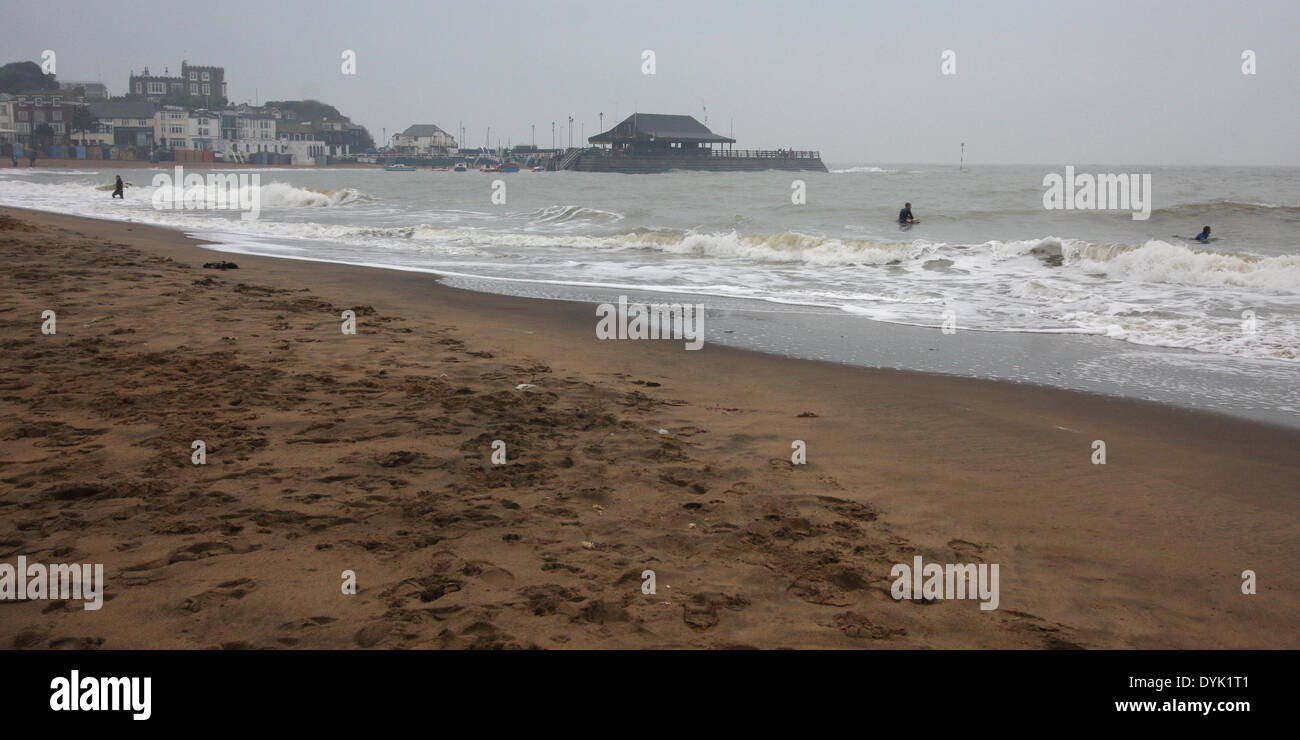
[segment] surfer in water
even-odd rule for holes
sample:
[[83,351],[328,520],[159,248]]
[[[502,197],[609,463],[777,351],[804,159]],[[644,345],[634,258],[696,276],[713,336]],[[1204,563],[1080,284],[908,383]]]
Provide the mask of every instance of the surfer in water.
[[1210,240],[1211,227],[1207,225],[1203,227],[1202,231],[1195,237],[1195,240],[1201,243],[1208,243]]
[[898,217],[898,222],[901,224],[910,224],[915,222],[911,209],[911,204],[909,202],[905,204],[904,208],[900,210]]
[[117,177],[116,175],[115,189],[114,189],[111,197],[116,198],[124,198],[124,184],[122,179],[119,174]]

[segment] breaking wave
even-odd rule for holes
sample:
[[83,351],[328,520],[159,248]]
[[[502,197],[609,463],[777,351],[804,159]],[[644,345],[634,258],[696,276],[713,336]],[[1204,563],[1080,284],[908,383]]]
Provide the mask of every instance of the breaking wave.
[[856,166],[845,168],[828,170],[831,174],[870,173],[890,174],[899,172],[899,170],[882,168],[873,166]]
[[278,182],[260,185],[260,199],[263,207],[330,207],[347,205],[360,202],[367,202],[373,200],[370,196],[354,188],[330,189],[322,189],[299,187]]

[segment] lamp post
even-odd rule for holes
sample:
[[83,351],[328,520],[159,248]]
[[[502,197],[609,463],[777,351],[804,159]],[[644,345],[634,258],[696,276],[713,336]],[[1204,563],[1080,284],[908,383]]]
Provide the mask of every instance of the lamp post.
[[535,140],[535,124],[530,124],[531,134],[531,139],[532,139],[531,143],[534,150],[536,149]]
[[568,148],[572,148],[572,129],[573,117],[569,115],[568,120]]

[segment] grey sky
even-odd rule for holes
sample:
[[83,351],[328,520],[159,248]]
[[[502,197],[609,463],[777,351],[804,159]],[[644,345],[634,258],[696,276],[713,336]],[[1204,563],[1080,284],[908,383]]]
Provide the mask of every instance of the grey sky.
[[[634,111],[694,114],[722,134],[733,130],[741,148],[817,148],[832,163],[954,162],[963,140],[971,163],[1300,164],[1300,3],[1295,0],[1067,2],[865,2],[767,1],[441,2],[434,0],[122,1],[7,3],[3,14],[6,36],[3,60],[39,60],[43,48],[57,51],[59,79],[102,79],[114,94],[123,94],[130,69],[178,70],[181,60],[225,66],[231,100],[318,98],[332,103],[380,137],[415,123],[436,123],[454,135],[463,120],[469,145],[481,144],[490,125],[493,142],[529,143],[531,123],[539,145],[550,146],[552,120],[559,129],[574,115],[574,140],[596,133],[600,111],[607,127]],[[358,74],[350,78],[339,71],[344,48],[357,52]],[[1241,74],[1241,53],[1248,48],[1257,54],[1258,75]],[[956,52],[957,75],[940,75],[941,52]],[[656,51],[657,75],[641,74],[642,50]]]

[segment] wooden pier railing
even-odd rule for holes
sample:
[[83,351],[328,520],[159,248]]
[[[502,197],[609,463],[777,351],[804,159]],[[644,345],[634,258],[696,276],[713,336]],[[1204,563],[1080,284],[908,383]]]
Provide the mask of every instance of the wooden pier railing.
[[794,150],[751,150],[713,149],[710,154],[715,157],[764,158],[779,159],[820,159],[820,151]]

